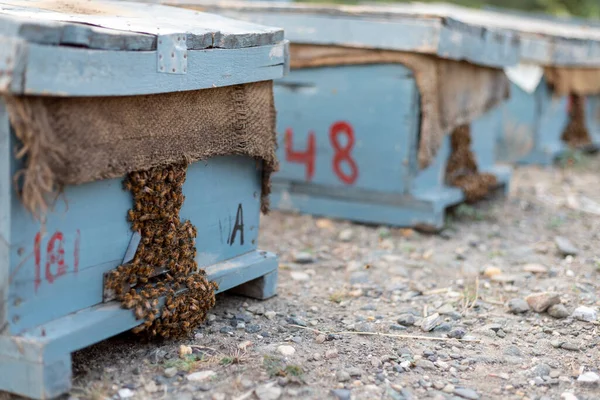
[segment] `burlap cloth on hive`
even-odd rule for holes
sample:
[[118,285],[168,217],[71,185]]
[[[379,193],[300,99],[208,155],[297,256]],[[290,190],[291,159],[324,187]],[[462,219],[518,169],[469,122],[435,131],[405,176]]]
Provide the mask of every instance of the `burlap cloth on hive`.
[[184,161],[191,162],[226,155],[246,155],[262,161],[262,189],[261,210],[267,213],[271,173],[277,169],[274,101],[271,81],[266,81],[212,89],[143,96],[68,98],[33,96],[5,96],[12,126],[22,145],[15,156],[25,159],[25,168],[17,172],[23,203],[36,217],[45,211],[49,194],[57,194],[64,185],[73,185],[97,180],[121,177],[130,172]]
[[454,128],[470,122],[508,97],[509,93],[509,82],[502,70],[473,65],[469,63],[449,60],[427,55],[395,51],[326,46],[292,44],[290,48],[291,68],[305,68],[327,66],[392,63],[402,64],[412,70],[420,93],[421,111],[421,121],[418,157],[420,167],[424,168],[429,165],[440,146],[444,135],[450,134]]

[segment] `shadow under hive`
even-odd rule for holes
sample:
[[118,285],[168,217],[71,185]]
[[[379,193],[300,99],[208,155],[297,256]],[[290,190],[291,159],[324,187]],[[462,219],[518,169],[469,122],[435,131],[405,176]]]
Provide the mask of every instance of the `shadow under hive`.
[[569,108],[568,112],[569,116],[569,122],[564,131],[561,139],[572,148],[579,148],[592,144],[591,138],[586,124],[585,107],[585,97],[579,95],[573,94],[569,96]]
[[[141,232],[141,240],[133,260],[129,263],[120,266],[106,277],[105,290],[112,290],[123,307],[134,310],[136,318],[145,320],[144,324],[133,329],[135,333],[144,332],[151,336],[161,336],[167,338],[173,338],[190,335],[199,324],[204,321],[207,312],[215,303],[215,292],[218,288],[216,283],[208,281],[203,270],[197,271],[195,240],[197,233],[196,228],[188,221],[181,222],[179,215],[184,199],[182,189],[186,174],[186,164],[178,164],[129,174],[124,183],[125,188],[133,194],[134,208],[128,212],[133,231]],[[163,305],[160,301],[161,296],[167,296]]]

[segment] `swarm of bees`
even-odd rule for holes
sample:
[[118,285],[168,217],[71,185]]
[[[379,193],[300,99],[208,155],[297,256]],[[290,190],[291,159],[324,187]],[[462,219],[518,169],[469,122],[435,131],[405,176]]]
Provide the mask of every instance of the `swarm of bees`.
[[497,186],[497,180],[494,175],[487,173],[479,173],[476,161],[474,156],[470,149],[471,142],[470,125],[461,125],[452,132],[451,139],[451,144],[452,152],[448,161],[446,171],[446,180],[450,185],[461,188],[465,194],[467,202],[475,202],[485,197],[491,190]]
[[591,139],[586,126],[585,117],[585,106],[584,97],[577,95],[571,95],[569,98],[570,103],[569,116],[569,122],[564,131],[561,139],[570,146],[574,148],[581,147],[591,144]]
[[184,337],[190,335],[197,326],[205,320],[208,310],[214,306],[216,283],[208,281],[203,270],[197,271],[195,240],[197,233],[196,229],[189,221],[181,222],[178,216],[184,200],[182,188],[186,175],[186,164],[179,164],[130,173],[124,182],[124,187],[133,194],[134,207],[127,213],[133,230],[140,232],[142,239],[132,262],[120,266],[105,277],[105,289],[113,292],[124,308],[133,310],[137,319],[146,321],[132,330],[136,333],[141,333],[168,338]]

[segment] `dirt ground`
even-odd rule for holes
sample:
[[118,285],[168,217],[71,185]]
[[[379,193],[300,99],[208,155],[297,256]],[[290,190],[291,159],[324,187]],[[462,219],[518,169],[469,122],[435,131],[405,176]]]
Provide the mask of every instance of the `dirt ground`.
[[600,328],[596,316],[600,303],[600,157],[575,157],[570,166],[558,165],[552,168],[524,167],[516,169],[509,198],[495,198],[472,206],[458,206],[448,218],[447,230],[435,235],[274,212],[262,220],[260,247],[280,254],[279,295],[265,302],[225,294],[219,295],[209,321],[188,341],[139,344],[134,335],[124,334],[74,354],[74,386],[70,397],[84,399],[265,399],[600,399]]

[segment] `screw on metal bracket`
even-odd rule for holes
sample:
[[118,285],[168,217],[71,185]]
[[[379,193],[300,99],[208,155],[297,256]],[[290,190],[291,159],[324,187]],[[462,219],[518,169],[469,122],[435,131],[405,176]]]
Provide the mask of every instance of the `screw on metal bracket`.
[[187,74],[188,56],[186,40],[187,41],[185,32],[177,34],[159,35],[157,39],[157,70],[159,73],[178,74]]

